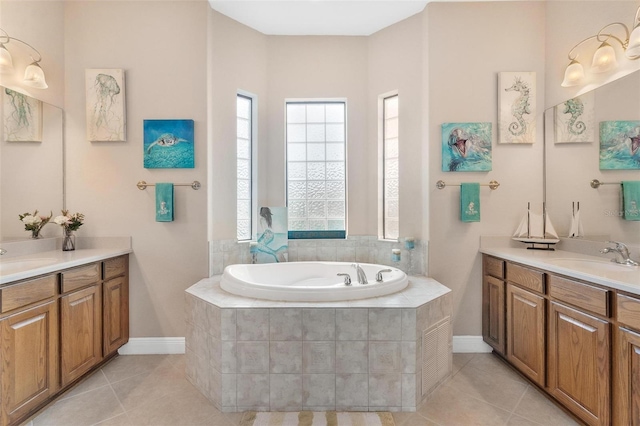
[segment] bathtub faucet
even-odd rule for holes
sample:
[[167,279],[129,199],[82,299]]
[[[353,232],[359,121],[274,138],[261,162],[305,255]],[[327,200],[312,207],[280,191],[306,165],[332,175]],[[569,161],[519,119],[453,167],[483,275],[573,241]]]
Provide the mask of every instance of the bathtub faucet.
[[338,273],[337,276],[343,276],[344,278],[344,285],[347,286],[351,286],[351,278],[349,274],[347,273]]
[[359,264],[355,263],[354,264],[350,265],[356,269],[358,283],[363,284],[368,284],[368,281],[366,275],[364,271],[360,266]]

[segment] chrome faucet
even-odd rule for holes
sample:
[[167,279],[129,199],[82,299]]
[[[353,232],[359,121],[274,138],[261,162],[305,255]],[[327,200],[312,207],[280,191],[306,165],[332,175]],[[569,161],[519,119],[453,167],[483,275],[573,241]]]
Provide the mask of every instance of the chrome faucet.
[[354,264],[350,265],[356,269],[358,283],[363,284],[368,284],[368,281],[366,275],[364,271],[360,266],[359,264],[355,263]]
[[379,282],[383,282],[383,277],[382,273],[385,272],[392,272],[392,270],[390,269],[381,269],[383,270],[379,270],[376,275],[376,281]]
[[[630,258],[630,254],[628,248],[625,244],[619,242],[613,241],[607,241],[608,244],[614,244],[616,247],[606,247],[600,250],[601,253],[615,253],[615,258],[611,260],[619,264],[623,264],[633,266],[637,266],[640,264]],[[618,255],[620,256],[620,260],[618,260]]]
[[349,274],[347,273],[338,273],[337,276],[343,276],[344,278],[344,285],[347,286],[351,286],[351,278]]
[[3,255],[7,253],[8,252],[4,249],[0,248],[0,255]]

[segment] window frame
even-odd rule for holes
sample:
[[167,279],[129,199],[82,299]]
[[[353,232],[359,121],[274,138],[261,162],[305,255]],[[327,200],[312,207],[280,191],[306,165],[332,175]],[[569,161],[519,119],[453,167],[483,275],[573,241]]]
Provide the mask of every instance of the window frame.
[[[257,178],[257,110],[257,95],[243,90],[237,90],[236,95],[236,120],[239,118],[237,112],[237,106],[238,98],[243,98],[250,101],[249,136],[249,173],[250,209],[249,219],[250,223],[250,233],[249,238],[238,238],[238,209],[236,205],[236,241],[241,242],[254,241],[257,230]],[[236,204],[238,200],[237,192],[238,186],[237,164],[236,166]],[[236,163],[238,159],[237,142],[238,138],[237,125],[236,127]]]
[[398,91],[391,91],[378,96],[379,112],[379,141],[380,145],[379,152],[379,199],[380,203],[379,214],[379,239],[389,241],[398,241],[400,233],[400,201],[399,186],[400,172],[398,171],[398,196],[397,200],[398,204],[398,225],[397,236],[388,236],[387,223],[387,193],[386,189],[387,185],[387,148],[386,125],[387,120],[386,101],[392,98],[396,98],[398,102],[398,112],[396,118],[398,122],[398,135],[395,137],[398,141],[398,154],[396,158],[399,170],[400,164],[400,147],[399,143],[400,139],[399,130],[399,95]]

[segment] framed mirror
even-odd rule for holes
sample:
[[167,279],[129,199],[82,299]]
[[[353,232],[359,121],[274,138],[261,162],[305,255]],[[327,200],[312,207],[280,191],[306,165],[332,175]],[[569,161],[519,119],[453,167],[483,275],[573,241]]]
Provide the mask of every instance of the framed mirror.
[[[565,237],[569,235],[574,205],[579,202],[580,216],[586,239],[601,240],[612,240],[640,244],[640,221],[624,220],[620,183],[625,180],[640,180],[640,169],[628,168],[640,165],[640,149],[632,150],[631,137],[640,135],[640,70],[623,77],[576,98],[545,110],[545,189],[547,210],[559,235]],[[620,146],[625,161],[611,163],[607,160],[614,138]],[[604,184],[592,189],[590,182],[596,179]]]
[[[2,122],[0,129],[0,241],[6,241],[30,238],[30,233],[24,230],[24,225],[19,218],[19,214],[38,212],[47,217],[51,211],[54,217],[64,208],[64,145],[63,110],[57,107],[5,87],[0,86],[0,115]],[[47,225],[42,230],[42,237],[60,236],[60,231],[57,226]]]

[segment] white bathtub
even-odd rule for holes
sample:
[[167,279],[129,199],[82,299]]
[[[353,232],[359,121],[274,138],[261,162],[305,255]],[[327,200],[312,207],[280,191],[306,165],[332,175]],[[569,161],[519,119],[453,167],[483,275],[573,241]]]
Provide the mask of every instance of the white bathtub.
[[[358,283],[356,271],[350,262],[290,262],[288,263],[254,264],[240,264],[227,266],[224,271],[220,283],[221,288],[227,292],[246,297],[282,301],[308,301],[313,302],[354,300],[387,295],[404,289],[408,284],[407,275],[399,269],[381,265],[360,263],[369,283],[364,285]],[[337,273],[348,273],[353,281],[351,286],[344,285],[344,276],[338,276]],[[391,268],[391,272],[382,272],[383,282],[376,282],[377,271]]]

